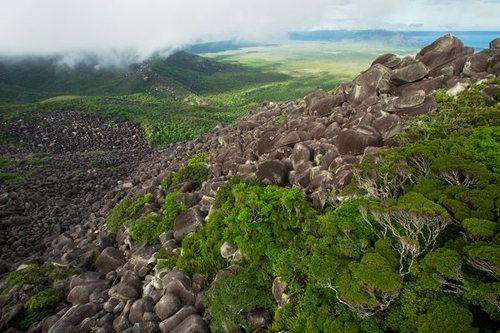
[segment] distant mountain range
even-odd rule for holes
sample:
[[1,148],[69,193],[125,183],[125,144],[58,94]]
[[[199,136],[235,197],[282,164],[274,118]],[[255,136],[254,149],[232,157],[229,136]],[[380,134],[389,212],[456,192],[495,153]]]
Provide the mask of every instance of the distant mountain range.
[[426,44],[422,41],[399,32],[384,30],[316,30],[314,31],[294,31],[289,33],[289,38],[293,40],[308,41],[323,41],[336,42],[343,41],[366,42],[401,47],[411,47],[420,48]]
[[71,67],[61,63],[62,57],[45,57],[14,59],[0,59],[0,102],[32,102],[59,95],[124,95],[145,92],[160,95],[180,97],[190,92],[197,92],[203,89],[208,77],[215,73],[230,71],[239,71],[241,67],[230,64],[225,64],[180,51],[166,58],[155,57],[141,63],[131,65],[126,68],[99,67],[98,59],[91,57]]

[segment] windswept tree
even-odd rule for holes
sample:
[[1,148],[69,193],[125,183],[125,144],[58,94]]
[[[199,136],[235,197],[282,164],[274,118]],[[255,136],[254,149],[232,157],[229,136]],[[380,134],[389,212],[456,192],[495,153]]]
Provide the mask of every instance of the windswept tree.
[[[410,192],[394,200],[387,200],[377,205],[360,206],[360,210],[364,219],[370,226],[375,234],[379,235],[380,238],[385,238],[391,235],[396,239],[397,243],[395,247],[400,257],[400,274],[405,275],[409,273],[416,259],[424,252],[435,245],[438,236],[450,222],[449,216],[445,209],[439,205],[427,199],[421,194],[414,192]],[[378,227],[373,224],[376,223]]]

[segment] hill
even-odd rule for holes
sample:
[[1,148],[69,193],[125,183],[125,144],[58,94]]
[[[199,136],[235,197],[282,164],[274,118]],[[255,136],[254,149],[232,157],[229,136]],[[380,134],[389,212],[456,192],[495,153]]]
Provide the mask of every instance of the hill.
[[183,52],[177,52],[166,58],[154,57],[143,62],[124,67],[100,66],[99,59],[95,57],[85,59],[72,66],[66,65],[63,57],[11,59],[0,59],[0,102],[16,103],[37,101],[61,95],[110,96],[128,95],[139,93],[147,93],[159,96],[184,97],[191,93],[203,92],[203,84],[213,73],[240,73],[245,70],[238,66],[219,63]]
[[317,30],[313,31],[297,31],[289,33],[289,38],[293,40],[314,41],[327,41],[332,42],[345,41],[349,41],[387,45],[401,47],[422,47],[424,43],[414,38],[410,35],[399,32],[384,30]]
[[[498,153],[500,145],[500,39],[493,40],[489,49],[476,53],[452,35],[445,35],[419,51],[413,58],[386,54],[378,56],[367,70],[328,93],[318,89],[304,98],[282,103],[266,103],[246,117],[194,139],[145,152],[140,131],[129,122],[115,123],[80,113],[42,113],[34,124],[18,123],[21,132],[37,134],[31,142],[58,140],[68,143],[66,153],[15,153],[2,160],[1,229],[3,267],[0,330],[92,331],[96,326],[102,331],[200,332],[267,331],[313,332],[494,332],[499,325],[500,311],[499,259],[500,165]],[[90,151],[70,137],[90,138],[101,151]],[[130,140],[116,147],[105,136],[109,127],[117,138]]]

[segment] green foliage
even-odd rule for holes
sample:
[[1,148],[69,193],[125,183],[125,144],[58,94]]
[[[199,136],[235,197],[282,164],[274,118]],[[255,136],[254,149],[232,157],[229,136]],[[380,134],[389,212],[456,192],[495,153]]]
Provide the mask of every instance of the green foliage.
[[9,292],[14,286],[19,285],[19,286],[28,285],[41,286],[48,282],[50,282],[65,278],[65,277],[71,273],[71,270],[64,270],[56,268],[52,263],[48,262],[41,266],[34,264],[29,264],[27,267],[20,270],[13,271],[8,274],[6,279],[9,283],[3,293]]
[[418,317],[418,333],[471,333],[479,331],[472,327],[473,316],[467,308],[467,307],[452,300],[443,299],[431,305],[428,309],[427,313]]
[[474,240],[488,239],[492,239],[495,234],[498,230],[498,224],[488,220],[482,219],[468,218],[463,220],[464,227]]
[[117,232],[120,226],[128,220],[132,219],[133,216],[148,202],[153,198],[152,194],[146,194],[145,196],[136,200],[131,202],[130,198],[127,197],[123,199],[115,206],[110,214],[106,220],[108,228],[111,232]]
[[198,186],[201,186],[206,179],[208,175],[208,169],[207,165],[209,161],[206,153],[199,153],[189,160],[187,164],[172,175],[165,178],[162,183],[162,189],[167,190],[170,186],[189,181],[194,181],[198,183]]
[[0,180],[4,181],[5,183],[20,182],[24,181],[24,177],[21,174],[17,173],[4,172],[0,172]]
[[207,313],[211,320],[211,328],[213,332],[230,332],[239,327],[247,329],[252,329],[246,322],[246,315],[248,312],[258,308],[267,308],[271,306],[272,302],[272,295],[269,289],[265,289],[255,283],[255,274],[248,269],[243,269],[233,274],[229,273],[223,274],[217,282],[205,293],[204,302],[207,308]]
[[45,159],[52,157],[53,156],[49,153],[35,153],[25,156],[24,160],[26,164],[31,165],[41,165],[45,164]]
[[106,165],[101,161],[95,160],[91,160],[89,163],[89,167],[94,168],[101,169],[106,167]]
[[292,189],[281,188],[273,185],[264,186],[241,183],[234,186],[232,190],[234,201],[227,201],[221,209],[228,211],[222,222],[227,226],[223,234],[225,239],[237,245],[240,250],[249,257],[252,265],[266,265],[276,259],[282,251],[296,242],[301,232],[306,231],[310,228],[308,220],[315,214],[300,192]]
[[48,288],[41,291],[33,296],[26,302],[24,306],[25,310],[23,315],[23,319],[19,325],[20,330],[25,330],[30,327],[33,323],[53,314],[56,312],[55,306],[62,300],[64,296],[62,292],[59,291],[52,288]]
[[6,167],[14,165],[14,160],[10,159],[12,158],[4,157],[0,157],[0,167]]
[[167,250],[163,248],[161,248],[157,255],[154,257],[156,264],[155,269],[156,267],[156,271],[159,271],[165,268],[172,268],[175,266],[180,253],[178,252],[180,251],[175,251]]
[[131,222],[127,229],[135,242],[139,242],[146,241],[150,244],[154,244],[158,243],[160,235],[164,232],[172,229],[175,219],[182,213],[187,210],[187,207],[183,205],[175,205],[175,196],[179,193],[177,190],[166,195],[163,207],[163,215],[153,214],[146,214]]

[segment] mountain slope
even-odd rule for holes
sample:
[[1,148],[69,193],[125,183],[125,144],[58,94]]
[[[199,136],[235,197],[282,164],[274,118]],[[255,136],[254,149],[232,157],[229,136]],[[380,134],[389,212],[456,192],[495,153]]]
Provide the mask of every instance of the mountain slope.
[[[110,175],[104,186],[112,186],[103,198],[96,201],[88,192],[101,193],[100,180],[112,172],[103,161],[127,164],[127,156],[135,153],[125,150],[119,158],[94,162],[83,173],[78,158],[92,159],[75,144],[68,178],[75,183],[64,186],[57,177],[39,177],[30,171],[50,172],[64,156],[33,155],[2,161],[6,171],[25,171],[26,183],[10,178],[0,202],[6,207],[1,226],[2,257],[11,260],[1,269],[14,271],[1,284],[5,292],[0,330],[12,327],[33,331],[43,326],[53,331],[89,331],[97,325],[102,331],[174,331],[219,332],[230,331],[349,332],[494,332],[499,325],[500,181],[500,82],[498,78],[500,39],[492,42],[491,48],[476,54],[449,34],[422,49],[414,58],[384,54],[354,80],[342,84],[330,95],[320,89],[295,102],[266,103],[251,115],[192,140],[164,147],[147,156],[132,174],[124,174],[120,183]],[[105,128],[113,123],[92,120],[78,113],[58,117],[42,114],[36,132],[49,139],[52,135],[43,123],[59,119],[66,136],[103,136],[95,127]],[[39,244],[40,229],[50,229],[57,222],[54,238]],[[115,133],[129,133],[132,124],[121,124]],[[36,263],[14,272],[21,262]],[[111,144],[108,140],[95,140],[105,147]]]
[[63,95],[111,96],[141,93],[151,93],[161,96],[183,97],[190,92],[196,93],[200,89],[196,83],[205,81],[212,75],[216,73],[237,73],[243,69],[235,65],[223,64],[183,52],[177,52],[166,58],[155,57],[141,63],[131,65],[126,68],[117,68],[111,67],[101,68],[97,59],[89,58],[71,67],[64,64],[61,57],[44,58],[6,59],[0,60],[0,102],[32,102],[51,97]]

